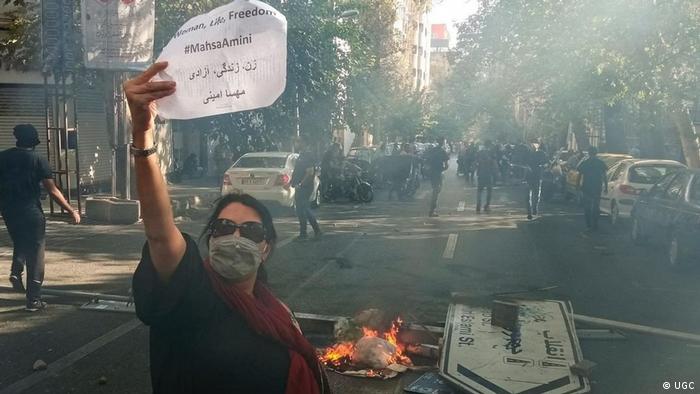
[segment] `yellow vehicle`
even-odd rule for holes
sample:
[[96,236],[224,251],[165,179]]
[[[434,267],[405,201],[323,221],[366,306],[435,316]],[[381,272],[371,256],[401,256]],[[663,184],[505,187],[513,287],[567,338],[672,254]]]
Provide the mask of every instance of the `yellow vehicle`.
[[[580,174],[578,170],[580,163],[587,159],[589,155],[585,154],[582,159],[578,161],[574,167],[569,168],[566,174],[566,180],[565,193],[567,200],[574,198],[578,201],[580,197],[579,194],[578,186],[580,178]],[[596,156],[603,161],[608,169],[609,169],[620,161],[633,158],[632,156],[625,154],[615,154],[601,153]]]

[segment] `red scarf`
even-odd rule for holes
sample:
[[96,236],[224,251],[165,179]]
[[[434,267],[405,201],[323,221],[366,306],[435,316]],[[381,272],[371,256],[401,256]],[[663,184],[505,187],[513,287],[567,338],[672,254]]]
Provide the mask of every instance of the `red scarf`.
[[208,259],[203,263],[215,291],[230,308],[241,313],[250,327],[260,335],[274,339],[288,348],[290,356],[290,364],[285,394],[317,394],[321,391],[320,387],[327,387],[324,375],[314,347],[308,341],[294,324],[289,311],[272,293],[264,284],[256,280],[253,297],[224,282],[221,276],[214,271]]

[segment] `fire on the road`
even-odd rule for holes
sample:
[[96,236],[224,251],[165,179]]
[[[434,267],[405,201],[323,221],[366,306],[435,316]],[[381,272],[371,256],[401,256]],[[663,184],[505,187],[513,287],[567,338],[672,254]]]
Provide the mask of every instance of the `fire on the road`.
[[[360,341],[354,342],[349,341],[338,343],[324,350],[320,358],[323,364],[330,368],[341,370],[353,369],[357,366],[356,344],[366,338],[382,338],[391,345],[391,351],[382,352],[383,361],[385,365],[398,364],[406,366],[412,366],[413,364],[410,358],[405,355],[405,345],[398,342],[398,333],[402,323],[402,319],[398,318],[392,322],[391,328],[388,331],[381,334],[377,331],[366,327],[362,327],[363,336]],[[373,371],[369,370],[368,376],[372,375]]]

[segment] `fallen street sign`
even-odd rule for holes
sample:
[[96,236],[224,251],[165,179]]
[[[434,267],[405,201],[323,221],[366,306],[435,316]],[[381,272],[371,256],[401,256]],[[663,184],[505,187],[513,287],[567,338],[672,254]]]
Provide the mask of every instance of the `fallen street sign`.
[[469,393],[490,394],[538,394],[543,393],[562,394],[585,393],[591,390],[587,379],[573,374],[569,368],[583,359],[576,333],[570,304],[559,301],[518,301],[520,307],[517,330],[511,331],[491,325],[491,313],[489,309],[472,307],[460,304],[453,304],[449,307],[445,329],[444,344],[440,359],[440,374]]

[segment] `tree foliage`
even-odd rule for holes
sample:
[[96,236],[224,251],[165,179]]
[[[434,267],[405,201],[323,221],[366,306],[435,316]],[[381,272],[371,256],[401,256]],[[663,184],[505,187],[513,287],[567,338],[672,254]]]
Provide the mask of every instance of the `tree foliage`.
[[[272,149],[290,141],[299,129],[302,134],[310,134],[320,145],[329,142],[333,131],[347,126],[357,134],[367,131],[387,135],[398,135],[400,130],[413,133],[423,128],[422,99],[411,94],[412,87],[407,86],[407,67],[399,61],[403,59],[394,28],[396,17],[394,0],[350,0],[340,5],[330,1],[310,2],[295,0],[286,1],[272,0],[270,4],[286,16],[288,23],[288,47],[287,88],[280,99],[271,107],[253,111],[211,117],[178,123],[180,129],[225,136],[234,149]],[[40,8],[36,2],[21,0],[2,0],[6,5],[11,4],[16,6],[4,16],[12,21],[8,31],[0,40],[0,60],[5,67],[20,70],[40,69],[41,60],[39,17]],[[226,0],[202,0],[196,1],[174,0],[170,1],[156,1],[156,22],[154,52],[156,56],[183,23],[195,16],[230,2]],[[351,9],[359,10],[359,17],[351,19],[338,19],[341,12]],[[76,16],[79,15],[79,3],[76,1]],[[84,69],[76,68],[81,73],[87,73]]]
[[689,134],[690,123],[687,111],[699,93],[700,35],[700,5],[694,0],[516,0],[509,1],[482,0],[479,12],[460,27],[457,65],[451,81],[460,87],[460,101],[467,103],[472,120],[484,112],[521,128],[526,127],[517,116],[525,110],[534,127],[558,133],[567,130],[569,124],[584,138],[586,127],[611,108],[652,107],[674,120],[676,131],[690,143],[685,151],[689,163],[698,156],[695,136]]

